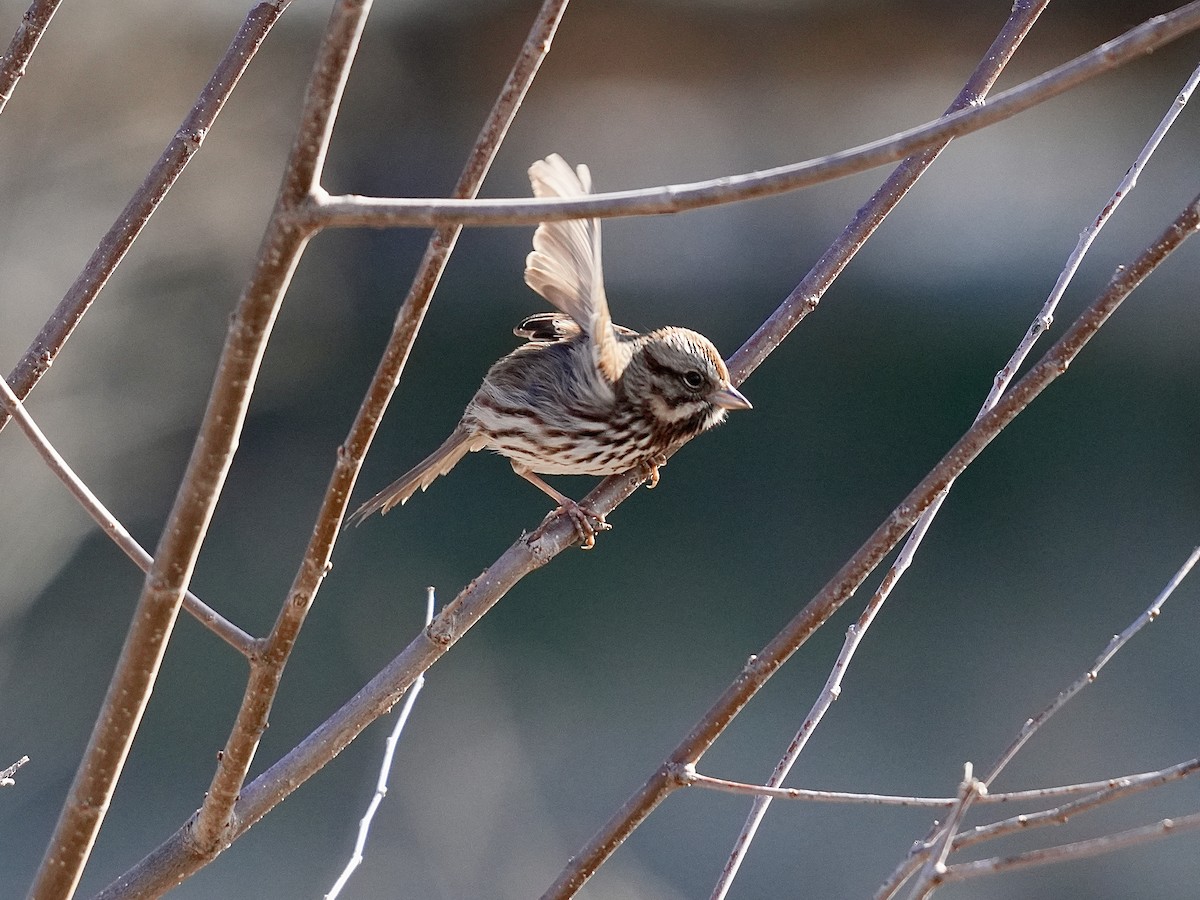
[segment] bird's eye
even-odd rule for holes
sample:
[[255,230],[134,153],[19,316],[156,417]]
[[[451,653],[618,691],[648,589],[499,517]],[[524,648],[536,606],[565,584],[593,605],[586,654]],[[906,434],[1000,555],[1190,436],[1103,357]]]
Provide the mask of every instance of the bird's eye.
[[701,372],[694,370],[689,370],[682,375],[682,380],[687,388],[694,391],[699,390],[705,385],[705,378]]

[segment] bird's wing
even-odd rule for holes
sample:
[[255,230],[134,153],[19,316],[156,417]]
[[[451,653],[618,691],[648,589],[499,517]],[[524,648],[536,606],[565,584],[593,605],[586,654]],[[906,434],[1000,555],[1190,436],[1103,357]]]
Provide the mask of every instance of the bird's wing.
[[[599,219],[542,222],[535,231],[532,251],[526,259],[525,282],[557,308],[571,316],[590,336],[596,368],[611,382],[618,380],[626,362],[618,351],[616,334],[611,319],[603,284]],[[529,175],[535,196],[547,198],[570,198],[587,196],[591,191],[591,177],[587,166],[581,165],[574,170],[556,153],[530,166]]]

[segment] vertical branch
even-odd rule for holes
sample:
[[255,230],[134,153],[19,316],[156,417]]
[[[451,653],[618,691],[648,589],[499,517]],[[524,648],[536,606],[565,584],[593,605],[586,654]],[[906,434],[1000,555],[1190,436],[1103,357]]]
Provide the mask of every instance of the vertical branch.
[[[357,473],[387,404],[395,390],[435,288],[462,228],[456,225],[439,227],[433,234],[413,284],[399,312],[389,343],[347,439],[341,448],[304,557],[269,637],[265,641],[260,663],[253,668],[239,712],[208,793],[192,829],[194,842],[205,852],[215,854],[230,842],[228,834],[235,828],[234,808],[262,733],[288,657],[330,563],[333,548]],[[475,197],[523,98],[548,50],[568,0],[546,0],[509,76],[478,137],[453,193],[455,197]]]
[[16,84],[25,73],[27,64],[62,0],[33,0],[16,31],[4,56],[0,58],[0,112],[2,112],[15,89]]
[[[287,658],[323,579],[353,484],[375,431],[398,382],[422,319],[462,226],[446,226],[435,230],[413,285],[399,312],[388,346],[345,443],[341,447],[307,551],[273,629],[253,667],[240,710],[203,805],[194,818],[98,896],[113,897],[162,892],[197,871],[348,743],[375,717],[359,717],[353,730],[344,730],[336,743],[321,740],[320,764],[289,780],[286,790],[269,792],[269,800],[247,816],[242,788],[267,719]],[[545,0],[505,85],[480,134],[454,192],[457,197],[474,197],[533,79],[548,51],[569,0]],[[301,232],[314,226],[301,214],[303,205],[319,205],[323,193],[316,180],[323,149],[312,158],[318,163],[304,172],[297,166],[285,179],[284,194],[295,200],[272,221],[277,227]]]
[[233,315],[207,407],[189,464],[157,549],[98,719],[30,892],[30,897],[71,897],[79,881],[147,703],[181,603],[235,451],[266,344],[284,294],[310,234],[284,214],[306,197],[318,178],[349,61],[370,4],[369,0],[342,0],[336,6],[306,93],[299,134],[293,147],[277,203],[259,251],[255,269]]
[[[225,103],[271,28],[291,0],[270,0],[258,4],[251,10],[193,107],[160,157],[91,256],[78,276],[8,378],[8,383],[19,399],[24,400],[44,375],[150,218],[203,142]],[[6,411],[0,410],[0,431],[10,418]]]

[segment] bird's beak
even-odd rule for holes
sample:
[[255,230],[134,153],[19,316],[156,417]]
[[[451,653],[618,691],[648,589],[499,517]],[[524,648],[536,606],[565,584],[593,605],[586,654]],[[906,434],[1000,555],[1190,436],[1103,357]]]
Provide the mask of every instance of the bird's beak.
[[709,399],[715,405],[726,410],[745,409],[751,409],[752,405],[748,399],[733,386],[729,386],[713,393]]

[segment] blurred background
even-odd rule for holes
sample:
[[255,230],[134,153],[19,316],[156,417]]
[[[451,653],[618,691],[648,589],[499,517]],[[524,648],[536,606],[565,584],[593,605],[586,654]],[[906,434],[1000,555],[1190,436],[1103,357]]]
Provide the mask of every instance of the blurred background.
[[[690,728],[746,661],[815,593],[965,429],[1084,229],[1104,203],[1198,61],[1195,35],[1015,119],[953,143],[803,324],[743,387],[755,406],[675,456],[654,493],[637,492],[590,554],[570,551],[522,582],[433,671],[398,751],[392,786],[348,897],[535,897]],[[828,789],[952,796],[966,760],[987,768],[1026,720],[1066,687],[1159,591],[1200,535],[1198,244],[1191,242],[1148,280],[1060,380],[968,469],[862,649],[788,784]],[[836,151],[937,117],[955,95],[1005,19],[1010,3],[670,1],[573,6],[484,189],[488,196],[527,195],[526,166],[551,151],[590,165],[599,190],[675,183],[764,168]],[[250,268],[274,195],[328,3],[296,0],[272,33],[200,151],[28,404],[74,468],[146,546],[153,549],[190,451],[231,310]],[[182,120],[247,11],[245,2],[145,3],[63,4],[0,122],[0,358],[10,371]],[[419,229],[323,233],[310,244],[283,308],[232,472],[192,584],[197,594],[251,632],[266,633],[292,580],[332,467],[428,237]],[[33,758],[0,797],[0,882],[15,896],[31,879],[88,736],[142,581],[10,427],[0,434],[0,764]],[[547,501],[494,456],[478,455],[393,514],[345,534],[288,669],[254,773],[278,759],[402,649],[420,625],[426,584],[445,602],[547,512]],[[445,196],[530,24],[537,2],[376,3],[338,122],[324,185],[332,193]],[[686,323],[731,355],[797,282],[886,175],[881,170],[783,197],[673,216],[605,223],[605,267],[614,318],[636,329]],[[1196,582],[1036,739],[995,787],[1006,790],[1098,779],[1168,766],[1197,755]],[[462,238],[356,489],[363,500],[438,445],[491,363],[515,345],[510,327],[544,305],[520,278],[532,228],[470,229]],[[245,664],[184,614],[80,892],[95,892],[166,837],[199,805],[242,693]],[[390,726],[380,722],[174,896],[319,896],[348,858]],[[930,824],[929,812],[776,803],[730,896],[868,897]],[[707,897],[748,808],[746,799],[691,791],[670,798],[581,894],[594,899]],[[1134,850],[949,888],[951,898],[1194,896],[1200,869],[1194,834]],[[703,773],[761,782],[804,717],[869,589],[865,588],[765,689],[701,763]],[[1187,109],[1063,299],[1055,334],[1198,192],[1196,111]],[[1173,6],[1168,3],[1058,0],[1041,19],[1000,83],[1011,87]],[[1197,810],[1200,788],[1184,783],[983,852],[1007,852],[1095,835]],[[0,33],[16,29],[25,0],[0,0]],[[557,482],[582,497],[592,480]]]

